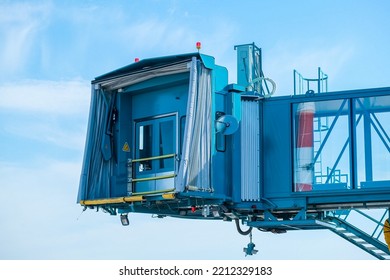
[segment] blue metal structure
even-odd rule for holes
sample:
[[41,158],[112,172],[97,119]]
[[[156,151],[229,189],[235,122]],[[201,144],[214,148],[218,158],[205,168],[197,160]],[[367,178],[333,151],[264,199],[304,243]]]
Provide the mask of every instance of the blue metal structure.
[[294,79],[294,95],[307,93],[307,92],[311,91],[319,93],[328,92],[328,75],[324,73],[320,67],[318,67],[318,77],[316,78],[306,78],[304,77],[296,70],[293,71],[294,75],[293,77]]
[[[317,93],[308,90],[306,94],[299,94],[294,90],[294,95],[274,97],[275,83],[264,76],[261,60],[261,49],[254,44],[236,45],[238,74],[237,84],[228,84],[228,69],[216,64],[213,57],[199,53],[145,59],[96,78],[92,83],[91,104],[86,145],[77,203],[85,207],[101,209],[113,215],[120,214],[123,223],[127,224],[127,214],[134,212],[191,219],[235,220],[238,233],[251,236],[252,228],[275,233],[281,233],[291,230],[329,229],[341,236],[347,231],[380,249],[382,254],[373,253],[372,248],[356,243],[361,248],[378,258],[390,258],[390,252],[382,240],[384,219],[379,219],[375,236],[366,237],[364,231],[353,226],[336,214],[340,211],[383,209],[386,218],[390,204],[390,88],[367,89],[338,92],[323,92],[323,84],[327,77],[319,68]],[[251,239],[245,251],[248,255],[256,253]],[[246,232],[241,229],[240,223],[250,227]],[[342,236],[352,242],[356,239]]]

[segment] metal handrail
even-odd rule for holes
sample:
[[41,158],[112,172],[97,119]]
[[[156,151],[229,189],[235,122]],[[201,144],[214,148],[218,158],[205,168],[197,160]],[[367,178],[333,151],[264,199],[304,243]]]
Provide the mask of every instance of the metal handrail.
[[328,75],[323,72],[319,66],[318,68],[318,78],[306,78],[304,77],[296,70],[293,71],[294,85],[294,95],[303,94],[305,93],[303,91],[306,83],[307,92],[308,91],[310,90],[310,83],[312,82],[316,82],[317,84],[317,93],[326,92],[328,91]]
[[[389,213],[390,209],[386,209],[380,219],[377,219],[362,211],[358,209],[354,209],[353,208],[349,209],[342,210],[341,213],[337,215],[336,212],[329,212],[330,216],[331,216],[347,221],[347,219],[352,211],[359,214],[374,223],[376,226],[372,232],[371,234],[367,232],[366,234],[377,240],[379,240],[379,238],[383,232],[383,228],[384,222]],[[343,214],[344,218],[340,218]],[[376,232],[379,231],[379,233]]]
[[151,160],[164,159],[174,157],[177,155],[175,154],[166,154],[168,155],[163,155],[159,156],[151,157],[136,159],[132,159],[131,162],[138,162]]
[[147,181],[158,180],[172,178],[173,178],[177,175],[175,174],[169,174],[171,175],[166,175],[153,177],[137,178],[132,178],[132,181],[130,181],[134,183],[139,182]]
[[[158,180],[173,178],[177,176],[176,175],[175,173],[167,175],[157,176],[153,177],[137,178],[133,178],[133,174],[135,174],[135,172],[131,171],[131,178],[129,175],[128,182],[131,183],[143,182],[147,181]],[[143,158],[135,159],[130,160],[129,162],[131,166],[131,169],[133,169],[133,163],[142,162],[142,161],[157,160],[162,159],[173,158],[177,155],[175,154],[166,154],[168,155],[163,155],[152,157]]]

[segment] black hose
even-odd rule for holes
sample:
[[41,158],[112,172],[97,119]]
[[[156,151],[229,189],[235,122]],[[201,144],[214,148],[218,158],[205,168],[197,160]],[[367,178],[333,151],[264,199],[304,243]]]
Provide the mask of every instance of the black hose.
[[247,231],[243,231],[240,227],[239,223],[239,219],[235,219],[236,227],[238,232],[242,235],[247,235],[251,233],[252,229],[252,227],[250,227]]

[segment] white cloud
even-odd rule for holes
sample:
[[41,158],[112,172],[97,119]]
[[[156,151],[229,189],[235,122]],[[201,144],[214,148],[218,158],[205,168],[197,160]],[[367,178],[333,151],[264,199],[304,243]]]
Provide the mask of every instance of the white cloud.
[[163,50],[168,50],[173,51],[182,47],[183,47],[183,43],[194,40],[190,30],[184,26],[178,26],[169,20],[162,20],[155,18],[157,19],[149,19],[136,22],[120,31],[122,35],[127,41],[131,42],[131,47],[135,49],[144,50],[154,50],[157,52]]
[[[319,66],[330,78],[332,83],[336,80],[347,67],[351,60],[355,59],[356,51],[354,45],[347,42],[341,42],[330,46],[311,45],[306,48],[299,44],[299,47],[295,47],[290,45],[279,45],[267,52],[267,57],[264,58],[264,64],[263,66],[265,74],[276,81],[277,85],[277,94],[288,95],[293,93],[293,70],[295,69],[299,72],[306,78],[317,78],[317,70]],[[334,90],[330,86],[330,90]]]
[[350,59],[354,56],[355,50],[353,45],[347,44],[339,44],[333,46],[329,48],[320,48],[317,50],[313,50],[303,51],[297,55],[293,61],[293,64],[305,70],[312,68],[316,64],[321,67],[325,69],[329,69],[336,76]]
[[15,110],[22,113],[38,113],[43,114],[47,113],[57,115],[69,115],[83,113],[90,108],[88,106],[90,98],[90,83],[85,81],[78,80],[64,81],[26,80],[28,81],[21,81],[16,83],[0,85],[0,109],[11,110]]
[[232,50],[235,40],[235,36],[238,32],[238,27],[233,23],[224,19],[211,19],[206,32],[202,32],[202,28],[190,22],[176,20],[173,16],[162,19],[160,18],[151,18],[129,23],[128,26],[118,31],[121,34],[117,36],[124,39],[128,44],[132,51],[139,51],[142,55],[146,55],[158,56],[170,54],[177,54],[189,52],[196,52],[196,42],[200,41],[202,44],[201,52],[217,57],[222,55],[228,50]]
[[22,68],[27,63],[31,49],[35,42],[35,38],[39,29],[46,24],[51,7],[49,4],[45,3],[34,4],[25,2],[25,3],[8,2],[12,4],[0,4],[0,35],[2,43],[0,46],[0,58],[2,71],[14,72]]
[[[89,110],[90,94],[90,83],[78,80],[66,81],[49,81],[31,80],[29,81],[23,81],[12,84],[0,85],[0,112],[2,116],[0,123],[2,128],[0,132],[19,140],[24,139],[32,140],[71,150],[82,150],[84,147]],[[5,144],[9,146],[13,144]]]
[[2,1],[1,5],[0,14],[0,23],[15,23],[26,22],[35,17],[42,15],[47,15],[51,8],[50,2],[46,1],[41,1],[38,3],[31,3],[24,1],[25,2],[17,1]]
[[[83,123],[76,123],[74,119],[70,120],[60,120],[62,121],[54,120],[36,119],[32,119],[16,120],[8,122],[4,125],[4,131],[9,134],[22,139],[25,138],[53,145],[62,148],[82,151],[84,147],[87,123],[87,118],[83,118]],[[72,124],[65,124],[65,122],[70,123]]]

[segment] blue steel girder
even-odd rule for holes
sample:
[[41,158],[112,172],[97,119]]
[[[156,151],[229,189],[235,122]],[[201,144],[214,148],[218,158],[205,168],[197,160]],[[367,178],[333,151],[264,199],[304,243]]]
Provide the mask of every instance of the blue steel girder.
[[[369,112],[367,108],[364,105],[358,98],[357,101],[360,105],[365,111],[364,113],[365,117],[365,136],[371,135],[371,130],[370,132],[371,125],[377,133],[383,143],[387,149],[390,154],[390,147],[388,143],[386,142],[390,142],[390,138],[389,136],[381,124],[381,123],[376,116],[374,112]],[[374,118],[377,123],[377,124],[371,119],[371,115]],[[371,141],[368,142],[371,143]]]
[[292,214],[288,217],[279,218],[275,215],[269,211],[264,211],[263,215],[263,219],[257,220],[256,219],[248,220],[246,224],[251,227],[266,231],[275,231],[275,233],[279,233],[284,232],[290,230],[301,230],[328,229],[334,226],[326,222],[327,221],[322,221],[323,213],[316,213],[311,215],[308,213],[306,208],[302,208],[301,210],[294,214]]
[[320,146],[315,156],[314,157],[313,162],[316,162],[322,151],[328,139],[336,124],[338,119],[342,112],[346,103],[347,103],[347,100],[344,100],[336,114],[334,119],[331,124],[327,133]]

